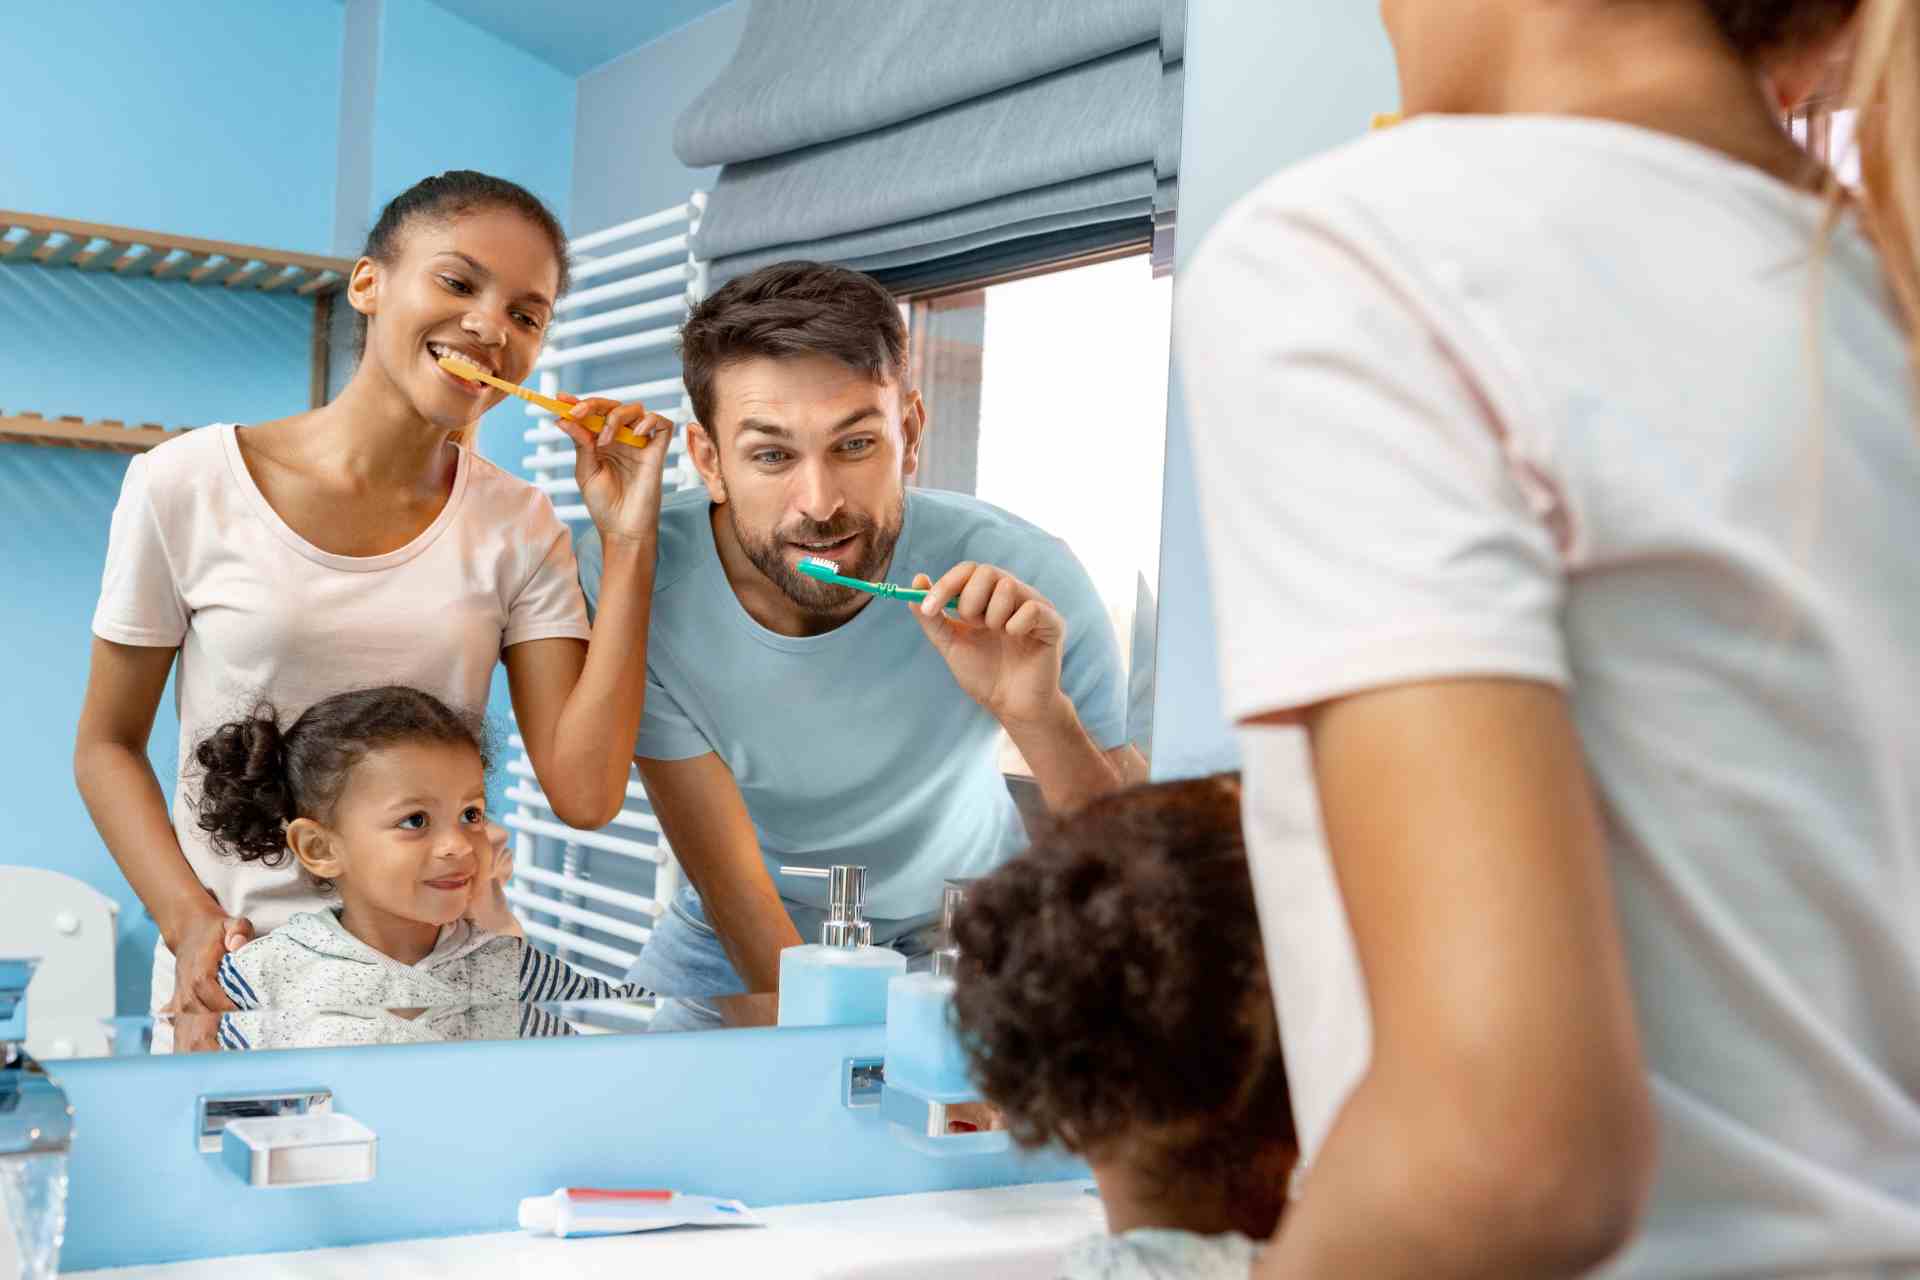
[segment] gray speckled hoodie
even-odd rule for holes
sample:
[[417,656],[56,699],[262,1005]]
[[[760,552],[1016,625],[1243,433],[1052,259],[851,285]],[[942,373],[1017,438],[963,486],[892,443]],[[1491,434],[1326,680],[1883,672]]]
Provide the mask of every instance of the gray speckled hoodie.
[[[649,994],[635,985],[612,983],[579,970],[515,937],[478,930],[463,919],[443,928],[431,952],[415,965],[402,964],[345,931],[333,910],[296,914],[287,924],[222,959],[218,979],[240,1012],[221,1019],[221,1044],[232,1049],[302,1047],[337,1044],[395,1043],[570,1034],[564,1022],[531,1002],[634,997]],[[394,1009],[421,1010],[415,1017],[394,1013]]]

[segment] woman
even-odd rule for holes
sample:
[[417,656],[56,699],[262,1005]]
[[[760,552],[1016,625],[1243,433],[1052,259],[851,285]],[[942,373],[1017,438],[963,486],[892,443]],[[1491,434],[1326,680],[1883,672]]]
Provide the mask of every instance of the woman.
[[[349,384],[332,404],[273,423],[208,426],[133,460],[114,519],[75,757],[76,779],[101,835],[158,925],[152,1007],[196,1014],[232,1009],[215,976],[223,954],[326,900],[289,857],[272,866],[217,857],[195,819],[189,785],[176,785],[172,818],[145,751],[155,712],[175,659],[182,763],[200,734],[267,698],[288,715],[347,688],[406,683],[465,710],[484,708],[495,664],[504,659],[520,735],[555,813],[577,827],[601,826],[620,809],[641,709],[661,470],[672,424],[638,404],[581,402],[573,413],[607,416],[598,436],[562,418],[576,449],[579,489],[610,555],[598,626],[589,631],[568,533],[541,492],[460,445],[502,393],[444,372],[435,359],[449,350],[516,382],[529,375],[567,276],[565,233],[537,198],[515,184],[468,170],[422,180],[384,209],[345,290],[364,325],[362,358]],[[621,426],[654,433],[644,449],[612,441]]]
[[[1410,123],[1275,177],[1225,219],[1183,282],[1180,321],[1221,627],[1225,692],[1245,753],[1247,826],[1307,1168],[1260,1275],[1571,1276],[1614,1257],[1613,1276],[1909,1275],[1920,1263],[1920,621],[1920,467],[1910,342],[1917,140],[1915,0],[1386,0]],[[1781,125],[1853,37],[1858,20],[1871,218],[1830,215],[1829,182]]]

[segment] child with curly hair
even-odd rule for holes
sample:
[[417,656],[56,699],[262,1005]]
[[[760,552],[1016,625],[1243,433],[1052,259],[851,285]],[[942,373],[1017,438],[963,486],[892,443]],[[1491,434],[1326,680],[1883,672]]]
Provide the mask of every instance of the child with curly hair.
[[[269,705],[217,729],[194,748],[202,788],[195,800],[198,824],[220,854],[276,866],[290,855],[320,887],[337,889],[341,907],[294,915],[288,923],[222,958],[218,980],[242,1015],[225,1014],[218,1033],[224,1048],[264,1048],[248,1030],[295,1036],[298,1044],[391,1038],[390,1019],[366,1011],[458,1009],[458,1036],[561,1033],[557,1020],[522,1003],[646,995],[640,988],[606,983],[528,945],[502,897],[486,832],[484,726],[418,689],[387,686],[336,694],[310,707],[283,731]],[[286,1010],[327,1011],[320,1022],[285,1019]],[[283,1015],[269,1018],[243,1016],[263,1009]],[[427,1038],[448,1038],[446,1027]]]
[[1108,798],[1040,833],[1028,852],[974,883],[952,926],[960,956],[953,1010],[978,1086],[1021,1146],[1057,1145],[1088,1160],[1099,1186],[1111,1234],[1078,1246],[1063,1266],[1069,1280],[1148,1280],[1152,1277],[1246,1277],[1261,1242],[1274,1234],[1297,1151],[1287,1082],[1241,831],[1237,779],[1220,777],[1138,787]]

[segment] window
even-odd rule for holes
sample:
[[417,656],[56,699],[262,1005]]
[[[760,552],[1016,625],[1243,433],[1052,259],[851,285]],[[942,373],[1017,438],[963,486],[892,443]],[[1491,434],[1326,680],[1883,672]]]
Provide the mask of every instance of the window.
[[1834,109],[1828,101],[1818,100],[1789,115],[1788,124],[1793,137],[1819,161],[1832,167],[1837,178],[1843,185],[1857,190],[1861,180],[1861,160],[1855,137],[1857,112],[1850,109]]
[[[1171,279],[1155,279],[1143,245],[1116,256],[1064,265],[1041,274],[908,300],[915,384],[922,390],[931,419],[917,484],[975,494],[1064,539],[1085,566],[1104,602],[1129,674],[1128,736],[1145,751],[1149,746],[1171,311]],[[1009,741],[1003,748],[1003,768],[1012,775],[1029,773]]]

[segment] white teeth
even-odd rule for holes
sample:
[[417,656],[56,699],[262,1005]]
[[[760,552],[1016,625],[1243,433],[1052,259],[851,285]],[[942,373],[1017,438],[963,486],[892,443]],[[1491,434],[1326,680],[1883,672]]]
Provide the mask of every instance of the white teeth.
[[437,358],[445,356],[449,356],[466,361],[488,372],[493,372],[490,364],[465,351],[440,343],[428,343],[429,352]]

